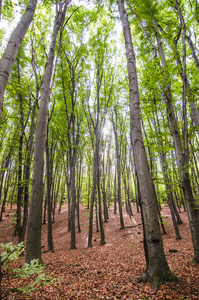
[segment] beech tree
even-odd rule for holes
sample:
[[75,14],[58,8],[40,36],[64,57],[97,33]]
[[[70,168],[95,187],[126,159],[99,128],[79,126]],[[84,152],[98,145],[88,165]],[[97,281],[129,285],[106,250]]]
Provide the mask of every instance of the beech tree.
[[124,134],[123,129],[124,131],[124,122],[121,124],[119,124],[122,128],[121,127],[120,138],[118,142],[118,123],[121,122],[120,120],[122,117],[118,115],[118,113],[115,106],[114,108],[113,106],[113,113],[112,111],[111,121],[113,125],[113,129],[115,140],[115,149],[117,165],[117,190],[118,188],[117,195],[117,200],[119,208],[120,222],[120,228],[121,230],[125,228],[123,217],[122,206],[121,184],[121,147],[122,139]]
[[[130,6],[130,10],[137,18],[143,31],[144,38],[148,39],[148,44],[152,49],[154,56],[154,74],[158,73],[161,78],[159,82],[160,95],[160,99],[166,103],[166,108],[173,140],[176,155],[176,159],[180,176],[180,184],[183,189],[184,196],[188,210],[190,225],[194,247],[194,261],[198,261],[198,220],[196,203],[193,195],[188,165],[189,157],[188,142],[189,128],[187,103],[188,89],[187,80],[186,47],[185,43],[186,29],[186,25],[184,21],[179,3],[175,2],[171,6],[174,12],[173,16],[176,20],[180,19],[180,26],[176,26],[172,19],[164,15],[165,4],[163,2],[159,8],[158,15],[156,8],[153,3],[148,3],[148,6],[144,5],[139,7],[136,5]],[[174,53],[178,68],[175,70],[170,62],[171,55],[167,47],[164,42],[165,38]],[[172,90],[174,84],[172,80],[172,72],[174,72],[176,78],[182,77],[183,90],[180,96],[181,87],[177,83],[175,91]],[[151,88],[151,98],[153,99],[156,92],[155,83],[158,79],[153,76],[154,79]],[[177,99],[182,96],[182,112],[180,117],[179,113],[179,105]],[[171,30],[168,31],[162,21],[166,17]],[[177,46],[180,42],[180,38],[182,38],[182,52]],[[181,136],[179,119],[183,124],[182,131],[183,135]],[[143,26],[142,19],[147,19],[146,26]],[[159,55],[160,63],[156,60]],[[157,64],[159,67],[159,71],[157,71]],[[161,19],[159,16],[161,11]],[[158,48],[154,48],[156,44]],[[151,53],[149,57],[151,61]],[[181,142],[183,138],[183,143]]]
[[33,259],[39,259],[40,263],[42,261],[41,254],[41,235],[42,213],[43,189],[43,176],[44,154],[46,139],[47,130],[48,110],[49,96],[54,57],[57,36],[60,29],[64,21],[65,17],[66,10],[69,3],[60,1],[56,6],[56,13],[53,30],[51,42],[46,66],[41,88],[41,96],[39,112],[37,123],[35,139],[34,161],[33,168],[33,174],[31,195],[31,199],[29,212],[28,223],[26,250],[26,262],[29,263]]
[[131,140],[138,179],[140,192],[143,220],[143,224],[146,242],[145,253],[147,261],[147,265],[145,273],[139,279],[143,281],[153,281],[153,288],[156,290],[163,281],[175,281],[176,277],[172,273],[168,265],[164,251],[160,228],[158,220],[157,207],[156,207],[154,190],[145,149],[143,142],[140,119],[139,94],[137,76],[135,60],[135,56],[129,24],[128,20],[128,16],[125,9],[123,0],[118,0],[118,8],[122,25],[126,51],[129,82],[130,112]]
[[37,0],[30,0],[24,13],[21,19],[17,25],[11,36],[3,55],[0,61],[0,122],[1,120],[1,115],[3,107],[3,102],[4,94],[8,80],[9,77],[14,63],[20,46],[23,39],[33,19],[35,10],[37,5]]

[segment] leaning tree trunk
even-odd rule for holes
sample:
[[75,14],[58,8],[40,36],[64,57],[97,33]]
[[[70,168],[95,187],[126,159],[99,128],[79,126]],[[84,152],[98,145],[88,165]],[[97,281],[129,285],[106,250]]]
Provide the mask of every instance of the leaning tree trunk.
[[199,224],[198,211],[195,199],[193,193],[190,178],[188,166],[189,162],[189,158],[188,135],[188,128],[186,100],[188,87],[186,71],[186,27],[182,13],[180,5],[178,0],[175,0],[176,5],[179,16],[180,21],[182,28],[183,55],[182,75],[183,91],[182,95],[183,97],[183,133],[184,151],[183,162],[181,168],[183,168],[183,172],[181,169],[182,185],[183,191],[187,209],[187,213],[188,213],[193,245],[194,249],[194,256],[193,261],[199,264]]
[[188,42],[189,46],[191,50],[193,59],[198,70],[199,72],[199,61],[197,57],[196,52],[194,48],[194,46],[190,36],[186,36],[186,38]]
[[35,147],[33,169],[33,175],[31,197],[30,207],[28,221],[27,239],[26,250],[26,262],[29,263],[33,259],[39,259],[40,262],[42,262],[41,253],[41,237],[42,215],[43,189],[43,175],[44,155],[47,131],[48,111],[49,96],[54,57],[56,42],[57,35],[65,17],[65,13],[67,8],[67,1],[62,11],[57,11],[54,24],[52,37],[46,66],[41,89],[41,98],[35,137]]
[[23,39],[33,19],[35,10],[37,5],[37,0],[30,0],[27,6],[26,10],[23,15],[12,34],[4,53],[0,61],[0,122],[1,120],[1,115],[3,107],[3,102],[4,94],[8,80],[9,77],[14,63],[20,46]]
[[146,236],[146,244],[148,260],[148,264],[145,273],[141,276],[140,280],[145,281],[153,281],[153,287],[156,291],[163,281],[173,281],[177,279],[172,273],[168,265],[164,251],[162,238],[159,224],[154,190],[151,176],[148,163],[142,135],[140,110],[139,101],[139,94],[137,76],[136,70],[135,57],[130,29],[128,20],[128,16],[125,9],[123,0],[118,0],[118,7],[122,24],[125,43],[127,62],[129,85],[130,107],[130,121],[131,139],[136,169],[138,177],[144,223],[144,228]]
[[[189,172],[188,167],[188,160],[187,127],[187,123],[186,118],[184,121],[184,146],[184,153],[183,149],[178,126],[176,118],[174,109],[172,96],[171,85],[169,84],[164,86],[164,90],[166,101],[168,116],[171,127],[172,132],[175,151],[177,160],[178,168],[180,176],[181,184],[187,208],[192,239],[194,251],[194,256],[193,261],[199,263],[199,222],[196,203],[194,197],[192,190]],[[159,55],[161,59],[161,63],[164,68],[166,67],[166,59],[163,50],[161,39],[154,15],[152,15],[153,19],[153,23],[157,42]],[[183,81],[183,117],[187,118],[186,111],[186,82]],[[183,54],[185,57],[185,47],[183,42]],[[186,68],[183,72],[183,77],[186,76]],[[179,9],[177,0],[176,5]],[[184,26],[182,23],[182,28]],[[184,33],[184,27],[183,31]],[[186,78],[183,79],[186,80]]]

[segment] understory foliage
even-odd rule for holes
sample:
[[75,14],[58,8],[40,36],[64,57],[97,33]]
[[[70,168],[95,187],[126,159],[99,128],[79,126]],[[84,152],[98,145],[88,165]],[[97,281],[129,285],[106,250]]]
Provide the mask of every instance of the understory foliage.
[[[45,274],[45,266],[41,264],[40,264],[38,259],[35,259],[30,262],[30,264],[26,263],[20,268],[14,268],[10,270],[10,267],[9,270],[12,274],[11,276],[15,278],[21,278],[25,279],[29,278],[29,280],[33,278],[33,282],[24,287],[17,287],[10,290],[11,292],[20,291],[24,292],[27,294],[31,293],[33,291],[37,290],[38,286],[55,283],[58,279],[59,278],[53,278],[50,276]],[[4,266],[8,266],[11,262],[15,262],[18,258],[19,260],[21,255],[24,251],[24,246],[22,241],[20,244],[14,245],[11,243],[5,244],[1,243],[0,248],[1,246],[1,251],[3,251],[1,254],[1,265]],[[3,272],[3,276],[7,275]],[[1,272],[1,276],[2,278],[2,274]]]

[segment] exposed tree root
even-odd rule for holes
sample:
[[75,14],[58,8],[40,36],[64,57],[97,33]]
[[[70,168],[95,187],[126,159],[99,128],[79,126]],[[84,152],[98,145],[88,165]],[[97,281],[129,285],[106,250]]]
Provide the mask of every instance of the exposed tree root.
[[158,274],[154,274],[152,278],[147,270],[144,274],[139,277],[137,281],[140,282],[147,282],[151,283],[152,281],[152,287],[155,293],[156,291],[157,293],[158,289],[163,282],[177,282],[178,280],[178,278],[174,275],[172,273],[168,274],[165,274],[165,276],[159,276]]

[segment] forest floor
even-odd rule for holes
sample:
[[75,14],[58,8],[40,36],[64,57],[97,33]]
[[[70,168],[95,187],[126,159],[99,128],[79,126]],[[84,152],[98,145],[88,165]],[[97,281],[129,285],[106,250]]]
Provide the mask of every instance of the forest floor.
[[[96,226],[94,221],[93,248],[87,248],[88,232],[88,222],[89,210],[82,205],[80,211],[81,232],[76,234],[76,250],[70,250],[70,234],[67,230],[67,206],[64,206],[60,214],[56,213],[53,227],[54,253],[50,252],[46,252],[47,248],[47,225],[42,225],[42,258],[46,268],[45,273],[53,277],[58,279],[55,283],[40,286],[28,295],[15,289],[27,285],[34,279],[21,279],[13,277],[13,272],[10,270],[17,267],[22,267],[24,263],[24,257],[11,264],[7,267],[3,267],[3,274],[1,291],[2,299],[78,299],[82,300],[91,299],[146,299],[199,299],[199,266],[191,262],[193,257],[193,249],[190,234],[188,220],[186,212],[182,212],[180,215],[183,222],[179,227],[183,240],[175,240],[175,236],[168,207],[164,205],[162,212],[167,234],[163,236],[165,253],[169,265],[173,273],[178,277],[179,281],[175,283],[166,283],[162,284],[157,292],[154,292],[150,283],[138,283],[137,279],[142,275],[145,270],[145,258],[143,248],[143,243],[142,226],[138,226],[130,228],[127,227],[141,224],[140,215],[133,206],[133,215],[131,219],[124,212],[124,221],[126,228],[120,231],[119,215],[113,213],[113,207],[109,207],[109,218],[108,222],[104,224],[106,241],[106,245],[100,246],[100,233],[96,231]],[[13,228],[11,215],[15,212],[7,207],[2,222],[0,222],[0,243],[6,243],[10,242],[17,243],[17,238],[13,236]],[[179,252],[169,252],[174,249]]]

